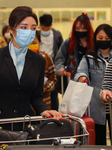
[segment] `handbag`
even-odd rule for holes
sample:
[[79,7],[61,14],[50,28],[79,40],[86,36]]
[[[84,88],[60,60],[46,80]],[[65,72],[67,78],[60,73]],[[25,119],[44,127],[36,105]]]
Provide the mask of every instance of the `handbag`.
[[15,145],[19,145],[24,144],[24,142],[20,142],[22,141],[18,142],[13,142],[15,141],[22,140],[26,140],[28,136],[28,133],[27,132],[19,131],[12,131],[0,129],[0,139],[0,143],[3,143],[1,141],[12,141],[11,144]]
[[[63,120],[59,121],[54,119],[49,119],[44,121],[38,125],[32,125],[30,124],[26,126],[26,130],[28,133],[29,140],[30,139],[38,139],[38,141],[37,140],[36,144],[51,144],[53,143],[53,139],[55,137],[71,136],[75,135],[74,134],[74,133],[71,123],[67,120]],[[52,139],[48,140],[41,140],[44,138],[52,138]],[[40,142],[39,140],[40,139]]]
[[93,91],[93,87],[88,86],[86,83],[77,82],[70,80],[70,81],[66,90],[63,96],[61,103],[59,107],[59,111],[63,113],[68,114],[79,117],[82,117],[86,110],[91,100],[92,93]]

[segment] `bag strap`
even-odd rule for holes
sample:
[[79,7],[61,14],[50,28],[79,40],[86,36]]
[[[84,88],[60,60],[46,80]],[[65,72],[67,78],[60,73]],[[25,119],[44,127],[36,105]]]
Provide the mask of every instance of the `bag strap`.
[[59,121],[55,119],[50,119],[43,121],[39,126],[40,129],[46,125],[51,122],[55,123],[59,126],[62,126],[62,122]]
[[85,56],[87,62],[88,68],[89,78],[91,81],[90,71],[89,73],[90,67],[89,58],[86,56],[88,55]]
[[29,115],[25,115],[24,118],[23,127],[23,131],[25,131],[25,121],[26,117],[29,117],[29,126],[31,126],[31,117]]

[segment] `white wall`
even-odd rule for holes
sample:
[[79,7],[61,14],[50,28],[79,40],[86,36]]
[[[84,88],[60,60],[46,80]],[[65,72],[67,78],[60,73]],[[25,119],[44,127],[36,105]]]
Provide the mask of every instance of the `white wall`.
[[0,0],[0,7],[1,7],[13,8],[20,5],[25,5],[29,6],[33,8],[72,8],[87,7],[110,7],[111,3],[111,0]]

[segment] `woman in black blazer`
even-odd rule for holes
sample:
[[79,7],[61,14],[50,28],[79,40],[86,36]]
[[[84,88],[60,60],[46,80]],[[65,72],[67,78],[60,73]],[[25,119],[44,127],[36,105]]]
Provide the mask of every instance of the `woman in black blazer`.
[[[31,108],[31,106],[33,107],[36,112],[36,115],[40,115],[50,118],[52,115],[55,119],[59,119],[64,115],[59,112],[55,111],[49,109],[43,101],[43,86],[44,78],[45,64],[45,60],[41,55],[37,54],[34,52],[29,50],[27,46],[31,44],[35,37],[36,27],[38,24],[37,18],[35,14],[33,13],[31,8],[26,6],[19,6],[21,7],[16,7],[11,13],[9,19],[9,32],[10,32],[12,36],[12,40],[7,47],[1,48],[0,51],[0,119],[4,118],[8,118],[23,117],[26,115],[30,115],[30,116],[34,115],[34,113]],[[20,130],[20,126],[16,126],[16,130]],[[7,129],[11,128],[7,126]]]

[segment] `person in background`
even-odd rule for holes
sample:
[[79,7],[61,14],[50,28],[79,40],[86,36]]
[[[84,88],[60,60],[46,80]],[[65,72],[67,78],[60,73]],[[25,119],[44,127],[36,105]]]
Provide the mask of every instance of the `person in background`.
[[110,60],[105,72],[104,79],[102,85],[102,87],[100,95],[102,99],[104,102],[108,102],[107,98],[107,94],[110,98],[111,101],[112,99],[112,79],[111,81],[112,77],[112,59]]
[[[30,45],[34,39],[35,38],[36,30],[38,23],[37,17],[30,7],[26,6],[19,6],[12,10],[12,11],[9,17],[9,32],[11,33],[12,37],[12,41],[10,41],[9,45],[5,47],[0,49],[0,119],[6,118],[10,118],[23,117],[26,115],[34,116],[34,113],[31,107],[32,106],[33,107],[36,113],[36,115],[41,115],[44,117],[52,117],[55,119],[61,119],[64,115],[61,113],[54,110],[50,110],[46,105],[43,100],[43,92],[45,65],[45,59],[40,55],[28,49],[28,45]],[[23,129],[23,125],[20,123],[18,123],[13,125],[13,129],[17,131],[17,130],[21,131]],[[2,125],[4,130],[5,129],[10,130],[11,128],[10,124],[6,124],[6,126]]]
[[0,36],[0,48],[3,47],[7,46],[7,45],[10,41],[11,40],[11,36],[9,32],[9,28],[8,30],[9,26],[8,25],[4,25],[6,26],[3,26],[2,31],[2,36]]
[[54,90],[57,79],[55,72],[55,67],[52,59],[50,55],[46,53],[39,50],[39,46],[41,42],[40,35],[40,31],[36,31],[36,36],[34,40],[28,47],[29,49],[43,56],[46,60],[45,70],[44,81],[44,86],[43,95],[43,99],[46,104],[48,107],[49,108],[51,109],[51,99],[50,95],[51,91],[53,91]]
[[[53,18],[52,17],[50,14],[42,14],[44,15],[40,16],[39,21],[40,21],[40,25],[39,27],[41,31],[41,42],[39,48],[40,50],[45,52],[49,54],[52,58],[53,60],[53,62],[61,45],[63,41],[63,39],[61,33],[57,30],[56,30],[53,28],[52,27]],[[51,109],[58,110],[58,92],[54,89],[51,93]]]
[[56,57],[55,60],[56,74],[62,76],[70,76],[72,80],[73,79],[77,69],[79,63],[83,55],[84,55],[89,51],[92,49],[93,44],[92,39],[93,41],[93,29],[91,25],[90,21],[87,15],[87,14],[82,13],[81,15],[77,17],[73,24],[72,30],[69,38],[66,39],[62,44],[59,51],[58,52]]
[[82,59],[77,70],[77,72],[74,79],[76,81],[84,83],[84,82],[88,82],[90,86],[91,86],[94,88],[91,101],[90,104],[90,117],[94,119],[95,123],[96,141],[96,145],[106,145],[106,118],[109,119],[109,115],[107,114],[106,116],[105,111],[105,104],[100,98],[100,92],[104,76],[105,70],[107,66],[109,61],[112,57],[112,44],[111,46],[112,40],[112,28],[110,25],[106,24],[100,24],[96,29],[94,35],[94,46],[93,51],[89,52],[86,56],[85,55]]

